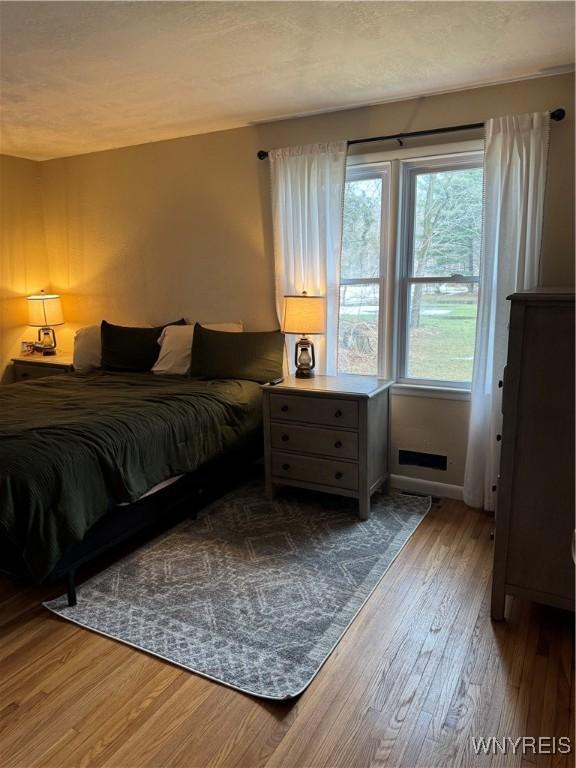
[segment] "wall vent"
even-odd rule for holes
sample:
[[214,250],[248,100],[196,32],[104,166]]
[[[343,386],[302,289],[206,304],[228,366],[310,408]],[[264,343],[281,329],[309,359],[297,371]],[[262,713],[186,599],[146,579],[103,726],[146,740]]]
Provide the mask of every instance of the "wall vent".
[[428,468],[443,471],[447,471],[447,456],[429,453],[405,450],[399,450],[398,459],[400,465],[408,465]]

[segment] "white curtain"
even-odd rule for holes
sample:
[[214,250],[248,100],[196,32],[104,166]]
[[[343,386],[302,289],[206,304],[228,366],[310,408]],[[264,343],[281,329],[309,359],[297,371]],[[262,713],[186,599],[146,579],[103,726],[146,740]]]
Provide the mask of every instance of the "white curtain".
[[500,451],[497,435],[501,430],[501,392],[497,383],[502,377],[507,354],[509,304],[505,298],[513,292],[535,287],[538,283],[549,130],[549,113],[535,113],[491,119],[486,124],[484,175],[484,215],[479,304],[472,389],[470,422],[464,484],[464,501],[471,506],[494,511]]
[[[344,190],[346,167],[347,142],[337,142],[294,147],[272,150],[269,155],[271,169],[276,285],[276,300],[278,316],[282,320],[284,295],[306,292],[310,295],[326,296],[326,335],[314,337],[318,373],[336,374],[337,363],[338,295]],[[290,339],[287,345],[290,371],[293,367],[294,339]]]

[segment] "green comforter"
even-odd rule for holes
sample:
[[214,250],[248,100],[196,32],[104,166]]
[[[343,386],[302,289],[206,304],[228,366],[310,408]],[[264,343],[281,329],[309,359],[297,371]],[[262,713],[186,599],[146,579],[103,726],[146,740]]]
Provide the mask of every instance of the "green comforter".
[[207,381],[150,374],[123,374],[101,373],[62,375],[0,387],[0,536],[18,551],[32,576],[41,579],[48,575],[69,546],[79,542],[94,523],[118,503],[134,501],[159,482],[190,471],[254,435],[261,425],[260,387],[255,383],[237,380]]

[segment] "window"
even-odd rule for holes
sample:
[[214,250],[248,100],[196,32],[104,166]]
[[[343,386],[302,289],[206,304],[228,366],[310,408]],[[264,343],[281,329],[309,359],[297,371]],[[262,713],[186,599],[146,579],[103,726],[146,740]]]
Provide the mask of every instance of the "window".
[[378,375],[380,366],[383,349],[380,308],[383,303],[383,283],[386,270],[388,233],[387,229],[390,175],[388,163],[373,169],[359,167],[348,171],[345,189],[343,240],[341,266],[338,348],[339,353],[338,366],[340,372]]
[[[338,368],[340,372],[393,376],[400,382],[452,387],[468,387],[472,376],[478,295],[481,234],[483,173],[481,152],[464,152],[420,159],[398,158],[385,162],[349,167],[346,181],[340,295]],[[396,274],[394,290],[386,289],[386,275]],[[396,355],[388,360],[384,351],[393,347]],[[395,313],[387,312],[387,303],[395,303]]]
[[481,238],[483,169],[477,160],[470,158],[443,158],[424,165],[407,163],[403,167],[403,197],[399,292],[398,379],[403,380],[456,386],[469,385],[472,375],[478,295],[480,244]]

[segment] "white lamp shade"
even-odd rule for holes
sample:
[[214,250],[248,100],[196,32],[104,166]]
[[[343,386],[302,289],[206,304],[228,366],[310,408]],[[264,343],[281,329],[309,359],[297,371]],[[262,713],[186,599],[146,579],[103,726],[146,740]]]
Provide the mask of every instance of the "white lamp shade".
[[63,324],[64,321],[60,296],[53,294],[40,294],[27,297],[29,326],[50,327]]
[[289,295],[284,297],[284,315],[282,327],[283,332],[304,335],[311,334],[322,334],[325,332],[326,318],[326,309],[325,298],[320,296],[296,295]]

